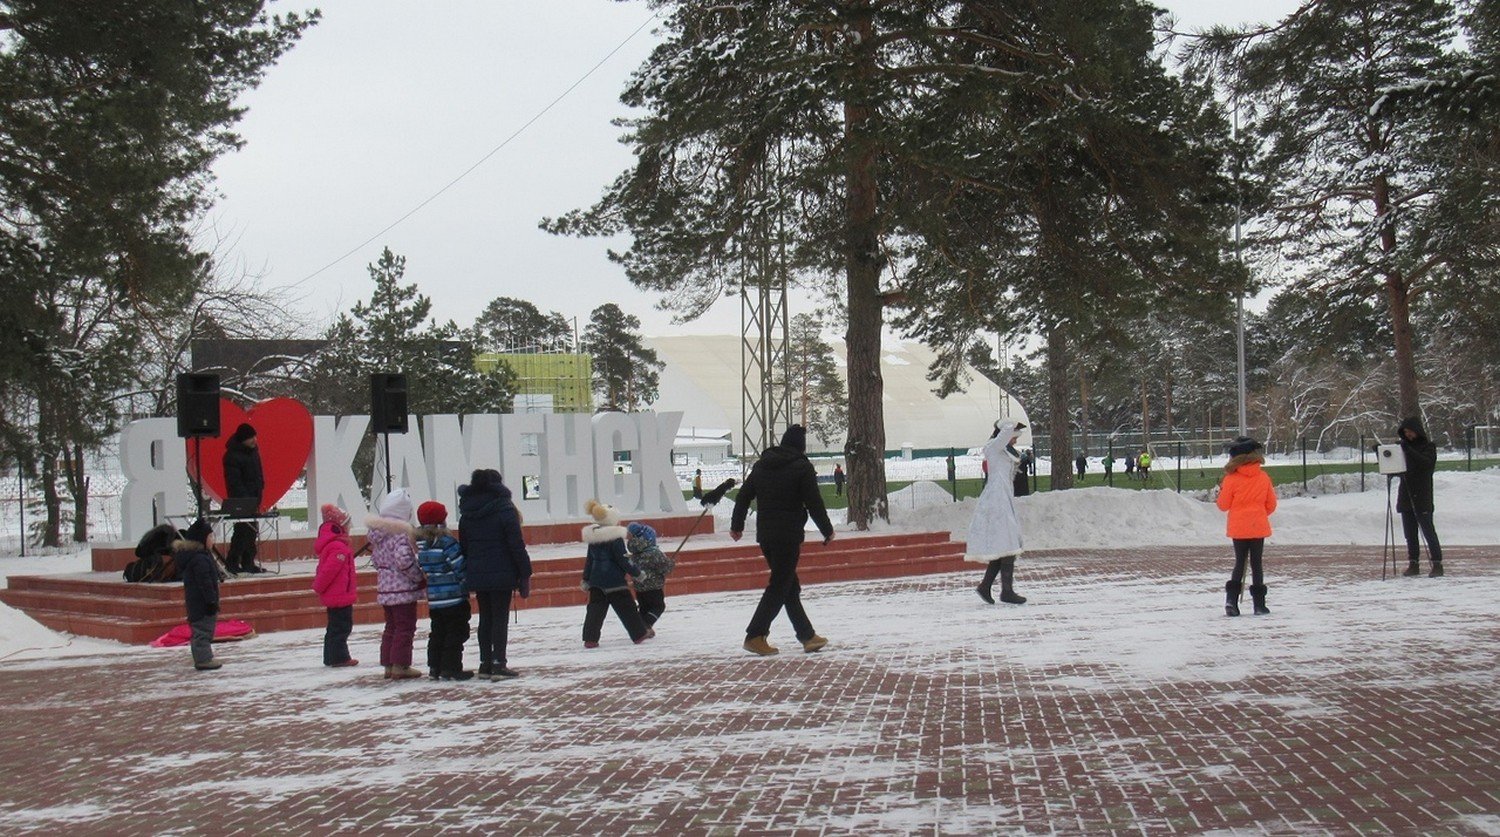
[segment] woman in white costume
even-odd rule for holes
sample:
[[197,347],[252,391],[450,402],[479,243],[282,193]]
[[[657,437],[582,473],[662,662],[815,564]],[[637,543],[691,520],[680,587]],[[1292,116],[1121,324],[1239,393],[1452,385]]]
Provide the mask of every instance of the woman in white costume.
[[995,423],[995,430],[982,452],[989,471],[989,479],[979,498],[968,532],[965,561],[988,564],[983,580],[977,587],[978,594],[986,603],[994,604],[992,588],[997,575],[1001,578],[1000,602],[1022,604],[1027,600],[1012,589],[1015,560],[1022,552],[1022,540],[1019,520],[1015,505],[1013,479],[1021,457],[1013,446],[1026,424],[1009,417],[1004,417]]

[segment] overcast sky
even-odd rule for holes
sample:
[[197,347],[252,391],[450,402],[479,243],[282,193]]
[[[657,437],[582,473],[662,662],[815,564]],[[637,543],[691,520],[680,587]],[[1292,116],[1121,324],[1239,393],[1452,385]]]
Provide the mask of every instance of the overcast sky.
[[[721,301],[705,319],[679,327],[654,306],[656,296],[636,291],[605,255],[605,241],[552,236],[537,229],[538,219],[590,204],[633,160],[611,120],[626,113],[617,99],[630,73],[643,62],[654,42],[652,14],[644,3],[606,0],[347,0],[279,1],[271,7],[279,13],[317,5],[324,16],[243,101],[250,110],[239,127],[247,146],[215,165],[221,199],[213,217],[216,234],[230,244],[228,269],[262,274],[266,286],[294,286],[311,321],[322,322],[371,294],[367,267],[385,246],[408,258],[407,278],[433,299],[435,316],[467,326],[488,301],[498,296],[518,297],[586,323],[589,310],[611,300],[641,319],[646,335],[738,333],[738,305]],[[1188,29],[1272,19],[1295,8],[1298,0],[1159,0]],[[380,233],[491,153],[476,169],[393,228]],[[528,127],[521,128],[561,96],[560,101]],[[603,60],[602,65],[566,95],[562,95]],[[802,313],[808,303],[795,302],[792,314]]]

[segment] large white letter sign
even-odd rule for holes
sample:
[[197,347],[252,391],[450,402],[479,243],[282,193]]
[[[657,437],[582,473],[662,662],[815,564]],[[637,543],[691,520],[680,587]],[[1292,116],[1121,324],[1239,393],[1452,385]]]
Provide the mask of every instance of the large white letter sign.
[[546,496],[547,486],[541,485],[541,493],[527,498],[526,485],[533,481],[540,483],[543,477],[540,453],[541,440],[545,429],[543,412],[500,415],[500,436],[501,452],[499,464],[474,461],[474,468],[499,468],[505,483],[512,491],[513,501],[525,519],[534,522],[549,518]]
[[634,467],[639,458],[640,436],[638,420],[631,413],[607,412],[596,415],[593,420],[595,479],[600,502],[612,505],[627,515],[641,511],[641,485],[639,472],[633,467],[631,473],[615,474],[615,452],[628,452]]
[[[415,504],[433,497],[421,436],[416,430],[421,425],[416,416],[409,416],[408,425],[413,431],[403,434],[389,434],[389,449],[393,488],[406,487]],[[378,508],[379,499],[385,496],[385,472],[383,468],[386,446],[386,440],[383,434],[374,438],[377,449],[374,465],[371,494],[373,505]]]
[[541,448],[543,476],[542,490],[551,518],[581,517],[583,502],[594,495],[594,456],[591,417],[586,414],[545,414],[545,433]]
[[369,425],[369,416],[347,416],[341,421],[332,416],[315,416],[314,422],[313,447],[306,479],[309,527],[314,527],[318,509],[324,504],[330,503],[349,512],[352,530],[363,531],[363,524],[368,511],[361,488],[353,472],[354,460]]
[[672,469],[671,450],[684,413],[678,412],[638,413],[640,433],[640,457],[637,465],[642,487],[642,510],[652,513],[668,512],[684,513],[688,511],[682,490]]
[[185,443],[176,434],[176,420],[172,418],[152,418],[133,422],[126,426],[120,435],[120,465],[126,483],[122,491],[122,536],[128,541],[136,541],[166,517],[186,517],[195,511],[190,491],[185,490],[187,461]]
[[498,468],[500,460],[500,417],[496,415],[465,416],[461,422],[457,415],[426,416],[423,421],[427,468],[433,498],[449,508],[449,525],[457,526],[457,487],[468,483],[472,470],[480,468]]

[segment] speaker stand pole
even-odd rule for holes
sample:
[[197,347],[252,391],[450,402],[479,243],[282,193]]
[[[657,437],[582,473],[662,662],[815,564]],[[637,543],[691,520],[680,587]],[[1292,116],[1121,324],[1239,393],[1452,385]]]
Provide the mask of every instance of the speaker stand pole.
[[390,432],[382,433],[384,441],[384,456],[385,468],[386,494],[389,495],[392,490],[392,475],[389,440]]
[[202,436],[194,436],[195,450],[195,462],[196,466],[194,474],[193,486],[197,515],[197,519],[205,519],[205,506],[202,488],[202,480],[201,476],[202,466],[201,446]]

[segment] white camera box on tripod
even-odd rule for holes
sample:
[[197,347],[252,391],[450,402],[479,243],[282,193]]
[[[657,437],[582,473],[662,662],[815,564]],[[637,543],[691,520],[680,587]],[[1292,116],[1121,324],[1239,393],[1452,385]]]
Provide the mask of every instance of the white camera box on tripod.
[[1398,444],[1384,444],[1377,446],[1376,452],[1379,474],[1392,475],[1404,474],[1407,469],[1403,448]]

